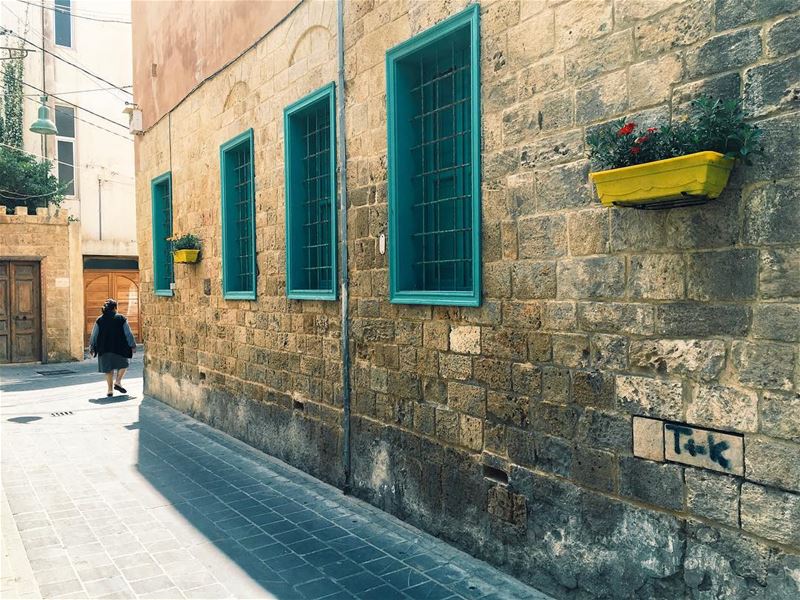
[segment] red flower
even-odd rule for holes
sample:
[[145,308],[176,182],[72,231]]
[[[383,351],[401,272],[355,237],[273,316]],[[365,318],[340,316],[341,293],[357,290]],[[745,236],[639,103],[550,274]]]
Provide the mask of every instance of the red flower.
[[646,136],[641,136],[635,139],[634,142],[637,144],[641,144],[649,140],[649,136],[644,135]]
[[617,134],[618,136],[622,136],[630,134],[634,129],[636,125],[634,122],[629,122],[619,129]]
[[638,146],[634,146],[630,149],[630,153],[634,155],[638,154],[641,150],[642,149]]
[[656,127],[651,127],[647,129],[648,134],[649,133],[653,133],[657,131],[659,129]]

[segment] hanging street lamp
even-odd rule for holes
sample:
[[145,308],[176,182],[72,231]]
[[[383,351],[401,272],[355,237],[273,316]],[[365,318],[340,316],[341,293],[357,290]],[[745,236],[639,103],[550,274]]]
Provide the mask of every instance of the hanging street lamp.
[[50,118],[50,114],[48,106],[46,104],[47,96],[41,96],[41,105],[38,110],[38,119],[30,126],[30,131],[44,135],[54,135],[58,133],[55,123]]

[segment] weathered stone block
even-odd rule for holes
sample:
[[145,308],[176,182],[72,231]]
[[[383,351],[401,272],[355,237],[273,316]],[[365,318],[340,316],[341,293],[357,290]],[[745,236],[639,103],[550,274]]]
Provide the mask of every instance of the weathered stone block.
[[675,7],[661,14],[658,18],[638,23],[635,27],[635,36],[638,50],[641,55],[647,57],[662,54],[676,48],[692,44],[708,36],[712,29],[713,17],[713,4],[705,0],[694,0]]
[[512,390],[516,393],[532,397],[537,397],[541,394],[542,376],[541,369],[534,365],[527,363],[514,363],[512,366]]
[[439,373],[442,378],[447,379],[466,380],[472,376],[472,361],[470,356],[461,355],[446,353],[442,353],[439,357]]
[[575,256],[606,253],[608,249],[609,232],[608,221],[608,209],[595,209],[570,213],[568,217],[569,247],[570,254]]
[[705,301],[714,300],[733,300],[754,298],[756,294],[758,271],[758,254],[756,250],[746,249],[725,251],[690,253],[687,257],[687,294],[690,299]]
[[482,332],[481,343],[482,353],[484,356],[495,357],[513,360],[523,360],[527,358],[527,340],[525,336],[521,336],[517,330],[512,328],[484,328]]
[[454,326],[451,328],[449,341],[451,351],[464,354],[479,354],[481,349],[480,342],[480,337],[481,329],[477,326]]
[[606,492],[614,492],[617,487],[617,480],[614,454],[598,450],[579,447],[574,449],[571,474],[573,479],[587,487]]
[[[742,170],[752,181],[761,180],[784,179],[787,173],[794,173],[800,171],[800,148],[796,147],[793,141],[800,137],[800,121],[792,113],[759,121],[759,128],[763,130],[762,143],[764,152],[753,165]],[[769,238],[771,233],[782,231],[779,226],[766,227],[766,236],[758,230],[765,228],[759,224],[764,221],[769,222],[764,215],[756,215],[753,223],[756,227],[747,228],[749,215],[745,212],[745,240],[752,239],[747,236],[749,229],[753,229],[750,236]],[[767,207],[776,204],[776,200],[769,197],[777,195],[777,191],[772,194],[755,189],[750,195],[755,196],[763,195],[767,198],[756,198],[755,207]],[[777,184],[775,188],[780,189],[788,184]]]
[[681,375],[706,380],[715,378],[720,372],[724,364],[725,358],[725,343],[720,340],[632,340],[630,344],[630,364],[634,367],[652,369],[662,375]]
[[572,398],[575,403],[585,407],[608,408],[614,408],[614,378],[612,374],[600,371],[575,371],[573,374]]
[[632,424],[633,446],[633,452],[634,456],[660,462],[664,462],[664,435],[663,422],[659,420],[642,417],[633,417]]
[[567,331],[577,329],[576,306],[574,302],[544,302],[542,308],[542,328],[558,331]]
[[607,302],[579,303],[579,324],[584,330],[596,332],[620,333],[636,335],[650,335],[654,332],[655,310],[654,305]]
[[536,190],[539,210],[544,211],[554,211],[588,205],[591,201],[588,176],[589,168],[589,162],[585,160],[577,162],[554,166],[546,170],[537,170],[535,177]]
[[687,496],[687,510],[693,514],[735,527],[739,526],[739,480],[725,475],[719,475],[699,469],[686,468],[684,472]]
[[672,98],[673,109],[677,114],[685,115],[689,113],[689,102],[703,95],[709,96],[713,98],[728,98],[740,96],[741,75],[737,72],[709,77],[674,87]]
[[507,427],[506,432],[508,459],[516,464],[526,466],[533,466],[536,462],[536,449],[534,435],[532,432],[511,427]]
[[580,298],[608,298],[619,297],[624,294],[625,282],[625,265],[624,258],[605,256],[559,261],[557,270],[558,294],[559,299]]
[[[634,64],[629,67],[629,83],[633,101],[633,106],[647,106],[668,101],[672,93],[672,86],[682,79],[683,69],[683,64],[678,54],[672,54]],[[658,73],[657,78],[652,75]]]
[[552,336],[552,344],[553,360],[556,364],[574,368],[584,368],[589,366],[589,341],[587,336],[576,334],[559,334]]
[[556,367],[547,366],[542,368],[542,400],[548,402],[560,404],[568,404],[570,393],[570,373],[568,369]]
[[541,325],[541,305],[536,302],[504,302],[502,309],[502,321],[505,326],[521,328],[531,330],[539,329]]
[[800,9],[800,2],[796,0],[770,0],[762,2],[742,3],[735,0],[716,0],[715,7],[717,30],[733,28],[755,21],[768,19],[782,13],[791,12]]
[[484,422],[482,418],[478,418],[462,414],[459,417],[459,441],[461,445],[473,451],[480,451],[483,447],[483,428]]
[[535,94],[556,90],[564,85],[564,57],[560,55],[554,55],[543,59],[519,71],[517,86],[517,96],[521,101],[531,97]]
[[749,483],[743,483],[741,490],[741,526],[744,530],[778,542],[795,546],[800,545],[800,495],[793,493],[766,488],[760,485]]
[[684,297],[684,275],[685,267],[683,255],[656,254],[630,256],[628,289],[631,297],[649,299],[680,299]]
[[509,264],[505,262],[487,262],[483,264],[483,283],[485,292],[489,297],[497,299],[502,298],[507,298],[511,296],[511,269]]
[[782,61],[759,66],[748,69],[745,73],[744,97],[743,106],[746,112],[753,116],[762,116],[776,110],[796,108],[800,105],[800,86],[795,75],[800,69],[800,57],[794,57]]
[[590,338],[591,364],[595,369],[624,370],[628,367],[628,354],[629,342],[628,338],[622,336],[602,334],[593,334]]
[[[578,161],[584,157],[584,136],[582,130],[573,130],[566,132],[559,132],[555,134],[539,135],[531,142],[523,147],[520,154],[520,163],[523,168],[539,168],[554,164]],[[517,177],[533,177],[534,173],[522,173],[509,178],[509,189],[511,189],[511,180]]]
[[716,36],[709,39],[696,48],[686,54],[687,77],[694,79],[712,73],[737,69],[754,62],[760,57],[762,49],[760,34],[760,28],[750,28]]
[[683,510],[684,498],[683,469],[677,465],[665,464],[660,464],[632,457],[621,457],[620,462],[620,494],[653,505],[673,510]]
[[436,413],[435,417],[436,425],[436,436],[443,442],[456,445],[459,444],[459,413],[439,408],[436,408]]
[[567,242],[566,229],[566,218],[562,215],[547,215],[543,216],[520,219],[518,223],[518,232],[519,254],[520,258],[538,259],[562,256],[566,253]]
[[774,183],[762,188],[755,189],[746,198],[746,208],[744,230],[744,239],[746,243],[755,244],[772,244],[800,242],[800,187],[789,183]]
[[784,19],[772,25],[766,32],[767,55],[771,57],[775,57],[796,52],[800,49],[800,15],[796,15]]
[[676,420],[680,419],[682,412],[682,384],[678,382],[667,381],[643,377],[621,375],[616,377],[616,396],[618,407],[634,415],[650,416]]
[[759,290],[762,297],[771,299],[780,298],[800,297],[800,249],[785,248],[781,249],[762,250],[760,257],[760,269]]
[[733,475],[744,475],[743,439],[742,435],[717,432],[677,423],[665,423],[665,460],[710,469]]
[[596,79],[584,86],[577,89],[575,99],[575,122],[579,124],[585,124],[593,122],[602,121],[623,113],[628,107],[628,93],[627,78],[624,71],[620,71]]
[[577,429],[576,439],[578,443],[594,448],[625,453],[631,452],[632,438],[631,417],[596,410],[591,408],[586,410],[580,418]]
[[513,426],[523,428],[527,425],[530,400],[526,397],[512,394],[495,392],[490,390],[487,396],[487,415],[490,419]]
[[507,361],[503,361],[482,357],[475,357],[473,360],[474,379],[487,385],[490,389],[511,391],[511,366]]
[[581,2],[564,4],[555,8],[555,44],[557,50],[564,50],[584,41],[595,39],[606,34],[611,31],[613,22],[612,18],[613,4],[610,0],[588,0]]
[[565,53],[565,74],[570,81],[581,83],[587,81],[603,73],[616,70],[632,62],[634,50],[632,30],[628,29],[610,35],[601,43],[586,44],[576,47]]
[[[510,69],[518,70],[519,68],[530,64],[553,50],[555,40],[553,15],[551,11],[545,11],[530,17],[525,21],[508,30],[507,58]],[[537,31],[537,36],[530,35],[530,31]]]
[[549,402],[534,401],[530,403],[529,417],[528,421],[533,430],[567,439],[572,439],[575,434],[579,416],[579,412],[575,407],[549,403]]
[[791,392],[778,392],[764,391],[760,406],[760,416],[761,432],[769,436],[785,439],[800,443],[800,394]]
[[536,332],[531,332],[528,337],[528,352],[529,360],[533,362],[548,362],[552,360],[552,348],[550,335]]
[[477,417],[485,417],[486,413],[486,390],[479,386],[468,384],[453,382],[447,383],[447,403],[449,408],[470,415]]
[[659,305],[656,310],[655,325],[656,333],[671,336],[712,336],[721,335],[744,336],[749,330],[750,310],[747,306],[737,305],[713,305],[694,303],[671,303]]
[[495,486],[489,489],[488,506],[488,512],[493,516],[511,524],[520,529],[525,530],[527,523],[527,513],[526,500],[523,495],[513,493],[503,486]]
[[508,207],[508,211],[511,216],[517,218],[533,215],[536,211],[536,199],[535,190],[534,173],[519,173],[507,177]]
[[638,251],[650,253],[657,249],[667,247],[668,243],[667,226],[667,215],[663,213],[633,210],[611,210],[609,215],[610,219],[610,246],[612,251]]
[[556,293],[556,265],[554,261],[539,262],[527,261],[514,262],[511,275],[512,281],[512,292],[515,298],[525,299],[546,298],[554,298]]
[[617,0],[615,3],[615,22],[617,26],[626,25],[626,26],[660,12],[679,2],[681,0]]
[[797,354],[797,347],[792,345],[785,345],[769,342],[757,342],[735,341],[732,346],[732,363],[741,383],[769,389],[781,389],[788,390],[792,388],[795,362]]
[[762,304],[754,307],[752,332],[754,337],[789,342],[800,342],[800,304]]
[[745,461],[746,479],[792,491],[800,492],[800,445],[791,442],[776,440],[766,437],[755,435],[746,436],[745,454]]
[[718,385],[701,385],[696,388],[694,395],[687,408],[686,418],[688,422],[704,426],[746,432],[753,432],[757,430],[758,420],[758,413],[757,409],[758,399],[755,392]]
[[572,445],[567,441],[561,438],[548,435],[539,434],[536,438],[536,466],[541,470],[559,475],[563,477],[568,477],[572,468],[573,450]]

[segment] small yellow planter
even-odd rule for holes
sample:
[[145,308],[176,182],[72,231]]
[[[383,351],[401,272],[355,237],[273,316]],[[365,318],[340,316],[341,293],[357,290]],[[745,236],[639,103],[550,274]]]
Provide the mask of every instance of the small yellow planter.
[[174,250],[174,263],[198,263],[200,249],[183,249],[179,250]]
[[638,165],[591,173],[590,178],[595,184],[598,196],[604,205],[642,204],[689,197],[699,197],[714,198],[718,197],[727,183],[734,161],[717,152],[705,151],[687,155]]

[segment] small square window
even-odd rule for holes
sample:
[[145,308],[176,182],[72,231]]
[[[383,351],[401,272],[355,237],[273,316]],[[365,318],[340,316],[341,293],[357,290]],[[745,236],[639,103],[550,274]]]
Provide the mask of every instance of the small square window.
[[255,218],[253,148],[253,130],[250,129],[222,145],[220,149],[221,161],[222,234],[223,241],[222,250],[223,292],[226,299],[254,300],[256,295]]
[[287,295],[294,299],[315,299],[336,300],[336,176],[334,85],[330,84],[288,107],[284,110],[286,197],[286,244]]
[[390,297],[396,303],[479,306],[481,298],[480,272],[480,106],[478,5],[473,6],[390,50],[387,54],[387,92]]
[[153,273],[154,291],[156,295],[173,296],[171,285],[174,281],[173,266],[170,238],[173,232],[172,211],[172,189],[171,171],[156,178],[151,182],[153,247]]

